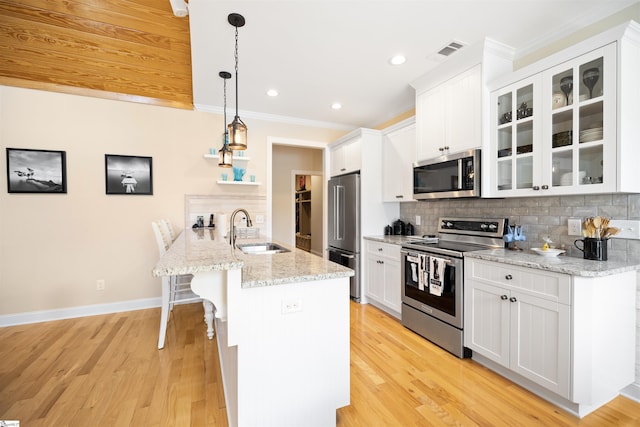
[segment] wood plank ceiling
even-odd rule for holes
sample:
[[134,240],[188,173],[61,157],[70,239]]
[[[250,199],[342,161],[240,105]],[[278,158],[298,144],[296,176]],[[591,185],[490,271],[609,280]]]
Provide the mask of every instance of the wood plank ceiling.
[[189,19],[174,17],[168,0],[0,0],[0,84],[123,100],[189,109],[193,109]]

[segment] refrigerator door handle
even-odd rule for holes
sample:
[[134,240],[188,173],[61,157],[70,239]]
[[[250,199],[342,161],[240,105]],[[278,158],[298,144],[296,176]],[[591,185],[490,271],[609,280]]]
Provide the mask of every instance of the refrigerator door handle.
[[335,186],[335,209],[336,211],[334,216],[336,223],[336,240],[344,240],[344,220],[345,222],[344,213],[344,186],[340,185]]

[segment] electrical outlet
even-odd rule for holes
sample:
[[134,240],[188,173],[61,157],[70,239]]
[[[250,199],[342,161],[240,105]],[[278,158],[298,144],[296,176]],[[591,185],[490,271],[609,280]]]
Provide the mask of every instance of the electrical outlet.
[[417,225],[421,225],[421,219],[420,215],[416,215],[415,218],[415,224]]
[[302,301],[301,299],[298,299],[294,300],[283,300],[282,303],[282,314],[288,314],[302,311]]
[[264,223],[264,215],[260,214],[259,214],[255,216],[255,223],[260,224]]
[[582,220],[579,218],[569,218],[568,221],[568,235],[571,236],[581,236],[582,234]]
[[104,290],[105,288],[105,280],[99,279],[96,283],[96,290]]

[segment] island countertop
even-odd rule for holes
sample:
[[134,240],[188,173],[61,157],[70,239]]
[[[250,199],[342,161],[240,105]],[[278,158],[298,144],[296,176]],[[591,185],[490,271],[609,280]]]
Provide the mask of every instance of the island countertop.
[[[242,253],[239,249],[232,251],[228,241],[217,234],[214,229],[185,229],[161,258],[151,273],[157,277],[222,270],[242,269],[242,288],[267,286],[353,276],[353,270],[302,250],[294,249],[284,253],[251,255]],[[241,239],[237,243],[265,242],[265,239]]]
[[640,259],[625,261],[610,259],[607,261],[598,261],[562,255],[555,257],[545,257],[528,250],[519,251],[515,251],[504,249],[487,249],[489,250],[469,251],[464,254],[465,258],[473,258],[513,265],[532,268],[585,277],[602,277],[640,269]]

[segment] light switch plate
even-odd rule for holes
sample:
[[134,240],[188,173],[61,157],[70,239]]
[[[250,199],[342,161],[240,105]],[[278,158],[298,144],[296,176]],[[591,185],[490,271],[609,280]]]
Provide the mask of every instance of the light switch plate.
[[612,236],[612,238],[635,239],[640,239],[640,220],[616,220],[612,219],[609,224],[609,227],[615,227],[620,229],[620,232],[616,235]]

